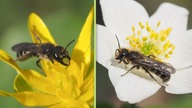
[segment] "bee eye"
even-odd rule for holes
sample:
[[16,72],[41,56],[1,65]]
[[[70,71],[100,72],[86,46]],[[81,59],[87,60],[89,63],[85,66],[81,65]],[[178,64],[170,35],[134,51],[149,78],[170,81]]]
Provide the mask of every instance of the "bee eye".
[[54,54],[55,58],[59,58],[59,57],[56,53]]
[[121,53],[119,56],[119,58],[124,58],[125,57],[125,53]]
[[124,56],[127,54],[125,52],[121,54]]

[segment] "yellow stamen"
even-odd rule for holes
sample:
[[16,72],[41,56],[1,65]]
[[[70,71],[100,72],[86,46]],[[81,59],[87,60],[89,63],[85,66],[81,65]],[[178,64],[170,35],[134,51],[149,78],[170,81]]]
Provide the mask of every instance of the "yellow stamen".
[[142,30],[145,26],[141,23],[143,22],[139,22],[139,25]]
[[[156,29],[153,29],[151,27],[148,23],[147,21],[144,26],[142,22],[139,22],[138,24],[140,28],[140,29],[137,30],[137,35],[136,35],[135,31],[135,26],[132,26],[132,30],[133,34],[127,37],[126,36],[126,40],[128,40],[130,45],[133,49],[138,51],[147,56],[149,55],[153,55],[157,57],[153,58],[160,61],[165,58],[166,59],[170,58],[170,55],[172,55],[174,51],[175,47],[170,41],[169,39],[168,41],[168,36],[169,36],[172,30],[172,28],[168,28],[157,31],[158,30],[157,28],[160,26],[161,22],[158,22],[156,25]],[[142,35],[143,31],[146,34],[144,35]],[[147,33],[149,35],[146,35]]]
[[161,41],[165,41],[167,37],[166,35],[162,35],[160,39]]
[[157,27],[159,27],[161,23],[160,21],[159,21],[156,26]]
[[142,41],[147,41],[148,37],[147,36],[143,36],[142,39]]
[[171,55],[173,52],[174,51],[171,51],[167,52]]
[[170,55],[169,54],[165,54],[165,58],[170,58]]
[[149,33],[151,30],[150,26],[147,26],[146,29]]
[[139,36],[140,36],[141,32],[139,29],[137,33],[138,35]]
[[132,32],[135,33],[135,28],[136,27],[132,26]]

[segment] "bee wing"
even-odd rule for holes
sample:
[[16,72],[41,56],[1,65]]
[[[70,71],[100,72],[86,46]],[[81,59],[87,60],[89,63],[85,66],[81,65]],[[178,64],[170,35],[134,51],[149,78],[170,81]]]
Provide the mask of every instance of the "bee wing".
[[171,64],[167,63],[160,62],[150,58],[146,57],[145,59],[137,60],[138,63],[148,67],[152,68],[156,70],[163,71],[164,70],[168,71],[172,74],[175,73],[176,70],[175,69]]
[[33,43],[21,43],[17,44],[13,46],[12,45],[12,50],[16,52],[18,52],[22,50],[31,50],[29,49],[33,50],[34,48],[34,50],[39,46],[37,44]]
[[17,52],[17,59],[15,60],[21,61],[25,60],[32,56],[33,55],[34,57],[37,53],[38,52],[40,51],[39,45],[34,43],[20,43],[15,45],[12,47],[12,48],[13,51]]

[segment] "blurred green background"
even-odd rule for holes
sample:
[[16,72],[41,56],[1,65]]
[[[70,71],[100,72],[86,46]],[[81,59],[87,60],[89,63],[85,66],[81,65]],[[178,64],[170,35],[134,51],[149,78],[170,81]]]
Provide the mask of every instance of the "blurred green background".
[[[89,12],[93,4],[93,0],[0,0],[0,15],[1,13],[0,20],[0,48],[9,53],[14,59],[16,55],[11,49],[14,44],[22,42],[32,42],[28,29],[28,17],[31,12],[37,13],[42,19],[49,29],[57,44],[64,46],[68,45],[68,42],[74,39],[77,40],[82,27]],[[13,85],[14,78],[17,74],[15,70],[5,63],[0,61],[0,90],[6,90],[4,91],[14,92]],[[0,108],[27,108],[19,103],[14,99],[10,97],[0,97]],[[37,59],[36,58],[32,58],[24,62],[18,62],[19,66],[25,69],[34,69],[40,71],[37,67],[35,63]],[[69,49],[70,55],[72,50],[72,49],[75,44],[72,44]]]
[[[172,95],[165,92],[163,88],[154,95],[153,96],[146,99],[145,100],[134,105],[131,105],[126,102],[121,102],[117,97],[114,89],[109,79],[107,69],[102,66],[98,63],[96,65],[96,71],[97,69],[96,76],[97,80],[96,81],[96,102],[97,108],[191,108],[192,106],[192,94],[176,95]],[[164,2],[170,2],[179,5],[188,9],[190,13],[188,19],[188,29],[192,29],[192,0],[136,0],[144,6],[149,14],[150,15],[152,15],[157,9],[160,4]],[[100,8],[99,1],[100,0],[96,0],[97,5],[96,7],[97,11],[96,16],[96,23],[99,24],[104,25]]]

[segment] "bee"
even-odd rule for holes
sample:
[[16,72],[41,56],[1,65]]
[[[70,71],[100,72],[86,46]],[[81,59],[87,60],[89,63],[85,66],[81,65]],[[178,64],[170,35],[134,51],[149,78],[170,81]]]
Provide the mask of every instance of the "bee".
[[160,78],[163,82],[163,84],[169,81],[171,77],[171,74],[175,73],[176,71],[174,67],[168,63],[161,62],[154,59],[155,56],[151,55],[147,56],[136,51],[132,51],[125,48],[121,48],[120,45],[119,41],[117,37],[116,35],[116,38],[118,43],[118,47],[119,47],[115,52],[115,59],[118,60],[118,64],[122,62],[126,65],[130,64],[133,66],[124,74],[120,76],[122,76],[126,75],[128,72],[134,69],[140,69],[140,68],[144,70],[154,81],[161,85],[163,85],[159,82],[158,82],[156,78],[151,74],[154,74]]
[[40,41],[40,43],[30,43],[26,42],[17,44],[12,47],[12,50],[16,52],[16,56],[17,56],[16,60],[19,61],[23,61],[33,56],[40,58],[36,61],[36,65],[41,69],[42,69],[40,65],[39,66],[39,62],[42,61],[40,60],[46,58],[52,62],[53,63],[54,63],[54,59],[55,60],[65,66],[69,66],[70,65],[70,61],[71,59],[68,53],[67,49],[69,45],[75,41],[76,40],[73,40],[70,42],[68,44],[65,48],[61,46],[55,46],[54,44],[50,43],[41,43],[41,41],[40,38],[36,38]]

